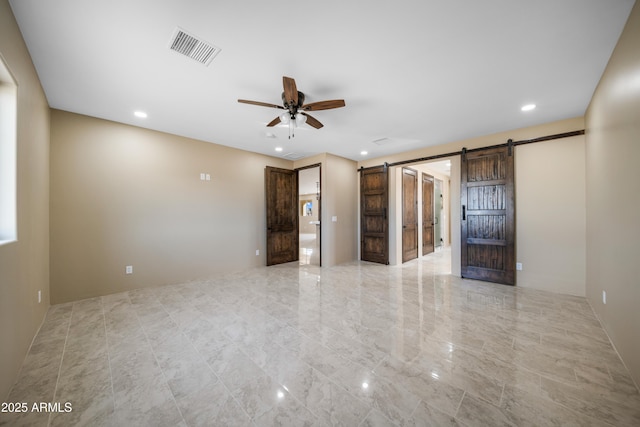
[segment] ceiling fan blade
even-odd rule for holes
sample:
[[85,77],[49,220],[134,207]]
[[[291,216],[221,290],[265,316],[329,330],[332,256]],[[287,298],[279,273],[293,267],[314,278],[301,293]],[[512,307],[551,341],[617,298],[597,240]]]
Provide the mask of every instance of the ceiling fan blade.
[[306,123],[311,126],[317,129],[319,129],[324,126],[323,125],[323,124],[313,117],[308,114],[304,113],[305,112],[300,112],[300,114],[302,114],[307,117]]
[[300,108],[306,111],[314,111],[331,109],[343,107],[345,106],[345,101],[341,99],[339,100],[331,100],[315,102],[304,105]]
[[298,105],[298,92],[295,81],[293,78],[283,76],[283,83],[285,98],[287,104],[293,103],[294,107]]
[[284,107],[283,106],[274,104],[248,100],[242,99],[238,99],[239,104],[240,103],[244,103],[248,104],[261,106],[273,108],[284,109]]
[[267,127],[272,127],[280,123],[281,121],[279,116],[277,117],[269,123],[268,122]]

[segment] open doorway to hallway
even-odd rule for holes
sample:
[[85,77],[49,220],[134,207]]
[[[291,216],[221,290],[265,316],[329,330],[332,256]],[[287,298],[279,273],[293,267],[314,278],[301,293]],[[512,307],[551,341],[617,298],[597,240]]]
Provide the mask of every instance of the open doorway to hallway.
[[298,170],[298,177],[299,195],[298,199],[299,219],[299,248],[300,252],[299,261],[301,265],[311,265],[320,266],[321,228],[320,220],[321,216],[320,208],[321,202],[321,192],[320,179],[321,169],[319,165]]
[[[393,172],[395,179],[391,180],[392,208],[393,213],[390,217],[391,238],[394,242],[390,244],[391,254],[391,264],[398,264],[407,262],[415,258],[422,258],[430,254],[442,252],[442,256],[448,257],[451,263],[451,200],[451,160],[446,159],[432,162],[413,164],[396,168]],[[415,198],[408,203],[406,199],[408,192],[406,174],[409,170],[417,178],[411,181],[417,188],[413,189],[409,188],[411,194],[415,194]],[[414,218],[416,234],[416,239],[406,239],[407,217]],[[417,255],[412,257],[401,256],[410,251]],[[415,212],[410,215],[405,214],[406,209],[410,209]]]

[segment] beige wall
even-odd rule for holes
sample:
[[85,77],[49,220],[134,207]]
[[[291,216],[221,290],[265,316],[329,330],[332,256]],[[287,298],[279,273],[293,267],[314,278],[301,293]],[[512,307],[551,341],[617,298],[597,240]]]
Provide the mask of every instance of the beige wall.
[[[57,110],[51,111],[51,282],[52,304],[143,287],[178,282],[210,275],[217,272],[265,265],[265,217],[264,166],[292,168],[292,162],[217,145]],[[210,174],[211,181],[200,181],[200,173]],[[125,275],[126,265],[133,265],[133,275]]]
[[[18,241],[0,246],[0,397],[7,396],[20,368],[30,344],[41,323],[49,304],[49,108],[30,57],[7,1],[0,0],[0,52],[18,84],[17,127],[17,202]],[[42,290],[42,302],[38,304],[37,293]]]
[[[564,139],[515,147],[516,174],[515,178],[516,198],[516,242],[517,262],[523,263],[523,271],[517,272],[517,286],[550,290],[561,293],[585,296],[585,206],[584,137],[578,136]],[[406,160],[457,151],[463,147],[474,148],[503,143],[509,139],[520,140],[584,129],[583,117],[480,137],[382,158],[361,162],[358,166],[369,166]],[[455,202],[460,198],[460,156],[452,157],[450,197],[452,274],[460,276],[460,204]],[[401,207],[396,174],[392,171],[390,178],[390,224],[397,224]],[[400,241],[395,230],[390,231],[390,262],[401,262]],[[553,276],[549,275],[549,269],[553,270]],[[548,208],[551,200],[553,209]]]
[[[640,4],[636,3],[607,67],[596,90],[586,114],[587,205],[587,297],[620,354],[630,370],[637,384],[640,384],[640,274],[638,268],[640,256],[640,226],[638,220],[640,216],[640,168],[638,164],[640,156]],[[607,295],[607,303],[603,305],[602,296],[603,289]]]
[[515,149],[516,217],[516,262],[523,263],[523,270],[517,272],[517,286],[546,290],[585,297],[586,252],[585,177],[585,148],[584,135],[568,138],[520,146]]

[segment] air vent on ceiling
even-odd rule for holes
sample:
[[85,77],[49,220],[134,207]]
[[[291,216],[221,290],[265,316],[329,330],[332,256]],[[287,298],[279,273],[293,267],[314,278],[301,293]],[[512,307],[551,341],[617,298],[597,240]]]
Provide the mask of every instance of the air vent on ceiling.
[[298,160],[304,158],[306,155],[302,153],[299,153],[292,152],[285,154],[283,157],[293,160]]
[[178,26],[174,31],[171,38],[169,46],[171,50],[175,51],[208,66],[221,49],[188,33],[180,28]]
[[414,139],[400,138],[394,137],[388,138],[390,137],[384,137],[371,141],[371,142],[377,145],[381,146],[391,144],[395,145],[415,143],[419,143],[420,141],[421,140]]
[[385,137],[383,138],[378,139],[371,141],[375,144],[380,145],[385,145],[390,143],[393,142],[390,138]]

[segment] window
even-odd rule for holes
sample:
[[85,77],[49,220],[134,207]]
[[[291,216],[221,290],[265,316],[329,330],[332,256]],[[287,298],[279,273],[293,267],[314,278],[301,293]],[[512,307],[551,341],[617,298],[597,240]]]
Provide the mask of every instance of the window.
[[17,240],[17,230],[16,197],[17,193],[16,184],[16,170],[17,158],[16,154],[17,98],[17,85],[3,58],[0,54],[0,244],[6,243]]

